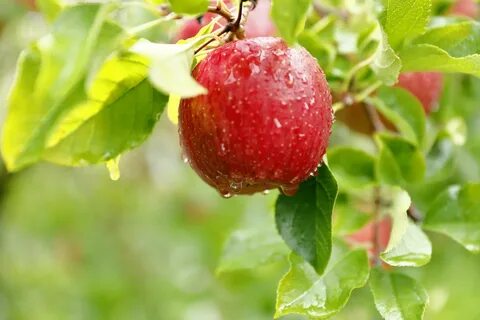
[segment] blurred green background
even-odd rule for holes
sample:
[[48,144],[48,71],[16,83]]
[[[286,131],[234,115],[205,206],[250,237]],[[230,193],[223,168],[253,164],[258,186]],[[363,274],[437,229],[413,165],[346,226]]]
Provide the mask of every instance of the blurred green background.
[[[233,230],[248,226],[272,223],[272,210],[275,194],[224,199],[203,183],[181,159],[175,127],[164,117],[157,126],[157,130],[143,147],[121,158],[121,180],[112,182],[105,167],[74,169],[45,165],[39,165],[12,175],[1,172],[0,191],[0,319],[117,319],[254,320],[273,319],[276,284],[288,267],[287,262],[282,260],[259,269],[216,276],[215,271],[225,241]],[[434,252],[432,262],[424,268],[407,270],[427,287],[430,297],[426,319],[479,319],[480,256],[471,255],[458,245],[443,237],[432,235]],[[47,30],[40,15],[26,10],[11,0],[0,0],[0,118],[4,117],[8,89],[14,75],[15,61],[21,49]],[[336,319],[378,319],[368,288],[355,291],[347,307]]]

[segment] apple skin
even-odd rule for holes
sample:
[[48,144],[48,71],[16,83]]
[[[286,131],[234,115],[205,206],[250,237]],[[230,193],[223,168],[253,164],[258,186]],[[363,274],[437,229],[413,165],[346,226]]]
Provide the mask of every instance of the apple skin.
[[[441,95],[443,84],[443,74],[435,72],[407,72],[400,74],[398,83],[395,85],[408,91],[420,101],[424,110],[427,115],[435,108]],[[340,110],[336,114],[336,119],[346,124],[352,130],[359,133],[370,135],[375,131],[370,121],[362,103],[355,103]],[[387,119],[383,115],[379,114],[380,120],[386,128],[393,131],[396,130],[394,125]],[[337,97],[337,100],[342,98]]]
[[436,106],[441,95],[443,84],[443,74],[436,72],[406,72],[401,74],[400,74],[397,86],[407,90],[417,98],[421,103],[426,114],[428,115]]
[[193,77],[208,90],[208,94],[182,100],[179,109],[179,128],[180,140],[185,157],[200,177],[226,197],[236,194],[249,194],[279,187],[287,194],[293,194],[300,183],[314,173],[326,151],[333,121],[332,98],[324,74],[313,57],[304,48],[289,48],[281,38],[260,37],[232,42],[210,52],[193,70]]
[[182,40],[188,39],[193,37],[198,33],[202,26],[202,25],[198,20],[194,19],[190,19],[184,22],[184,23],[179,30],[176,36],[175,37],[175,42],[179,42],[177,41]]
[[[368,135],[374,134],[375,130],[364,107],[363,103],[355,103],[351,105],[337,111],[335,115],[336,120],[340,121],[346,125],[352,130],[356,132]],[[378,115],[383,125],[388,129],[394,131],[395,127],[389,120],[385,118],[382,114],[378,113]]]
[[372,263],[375,257],[373,256],[375,255],[373,242],[375,229],[377,228],[377,238],[378,248],[379,252],[383,252],[387,247],[390,237],[392,225],[390,218],[383,218],[378,223],[370,222],[361,229],[347,237],[347,242],[353,245],[359,245],[367,249]]
[[186,21],[185,21],[182,26],[179,30],[175,38],[175,42],[193,37],[197,34],[201,27],[201,26],[200,22],[195,19],[190,19]]
[[465,16],[466,17],[474,18],[478,17],[478,6],[474,0],[457,0],[452,6],[450,9],[450,13],[453,15]]
[[254,10],[250,12],[247,22],[245,26],[245,34],[247,38],[264,37],[269,36],[273,36],[277,34],[276,28],[270,16],[271,2],[270,0],[259,0]]

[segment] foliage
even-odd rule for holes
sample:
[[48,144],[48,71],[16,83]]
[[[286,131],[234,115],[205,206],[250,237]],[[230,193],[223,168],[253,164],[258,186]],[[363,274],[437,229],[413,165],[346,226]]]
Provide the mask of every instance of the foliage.
[[[304,181],[294,196],[278,195],[275,205],[275,217],[255,226],[248,224],[233,234],[224,249],[216,272],[220,278],[248,270],[275,269],[288,258],[291,267],[278,283],[275,317],[296,313],[313,319],[327,319],[346,306],[350,296],[368,283],[378,313],[386,319],[421,319],[427,307],[428,295],[414,272],[403,267],[424,267],[432,258],[432,244],[429,238],[435,233],[446,235],[473,253],[480,253],[480,143],[478,99],[480,90],[480,24],[472,19],[449,16],[443,1],[423,0],[350,1],[346,0],[273,0],[271,15],[279,34],[290,45],[302,45],[315,57],[326,74],[334,99],[335,112],[353,112],[354,106],[360,106],[373,127],[372,132],[357,132],[347,121],[335,123],[328,153],[316,176]],[[204,46],[215,42],[221,34],[214,27],[219,19],[214,19],[193,38],[169,44],[179,14],[198,16],[206,12],[209,4],[205,0],[135,1],[97,1],[89,2],[42,0],[37,4],[49,25],[49,32],[27,46],[19,56],[14,80],[9,97],[1,144],[3,158],[8,171],[15,172],[42,161],[69,166],[106,164],[115,178],[120,157],[149,139],[168,102],[169,114],[175,116],[179,99],[205,94],[205,89],[192,78],[191,70],[205,55]],[[400,73],[407,71],[433,71],[445,73],[444,92],[435,112],[426,115],[419,100],[409,92],[394,86]],[[368,252],[349,243],[349,237],[367,224],[389,218],[393,224],[385,248],[379,248],[376,238],[367,240]],[[18,230],[8,228],[4,245],[6,254],[15,260],[15,246],[32,245]],[[66,225],[74,236],[71,246],[103,237],[101,229],[91,240],[83,238],[76,225]],[[106,287],[119,276],[114,268],[111,277],[101,278]],[[126,290],[140,290],[136,288],[116,288],[112,300]],[[165,239],[155,238],[151,229],[151,239],[159,243]],[[135,218],[122,218],[135,224]],[[103,268],[92,261],[92,268]],[[143,245],[132,240],[128,245]],[[62,287],[61,279],[53,285]],[[88,290],[101,290],[92,285]],[[22,308],[13,308],[21,315]],[[4,278],[16,276],[3,273]],[[27,243],[15,243],[17,238]]]

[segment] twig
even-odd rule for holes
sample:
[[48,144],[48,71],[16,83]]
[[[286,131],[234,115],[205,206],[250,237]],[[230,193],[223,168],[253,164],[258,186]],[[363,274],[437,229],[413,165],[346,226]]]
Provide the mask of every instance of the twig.
[[221,16],[227,20],[227,22],[231,22],[233,21],[233,17],[230,11],[225,5],[223,1],[219,1],[216,6],[213,6],[209,7],[207,11]]
[[[241,0],[240,3],[236,20],[235,21],[232,26],[232,31],[238,39],[244,39],[245,37],[244,25],[245,25],[248,18],[248,16],[251,11],[251,10],[255,9],[257,2],[257,0]],[[248,4],[244,6],[244,3]]]
[[198,48],[194,51],[194,55],[198,53],[205,48],[224,34],[228,33],[230,30],[229,25],[228,25],[224,27],[218,34],[214,35],[214,37],[203,44]]
[[422,221],[422,218],[420,214],[416,208],[412,203],[410,207],[407,211],[408,218],[409,217],[413,222],[417,223]]
[[381,131],[385,130],[385,127],[380,118],[375,108],[370,102],[366,101],[363,104],[369,120],[371,124],[375,131]]

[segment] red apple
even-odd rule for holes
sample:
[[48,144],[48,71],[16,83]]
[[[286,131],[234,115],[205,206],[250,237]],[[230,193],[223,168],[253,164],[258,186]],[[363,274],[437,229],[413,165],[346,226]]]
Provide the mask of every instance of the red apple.
[[273,36],[277,33],[275,26],[270,16],[271,0],[259,0],[256,7],[249,15],[247,22],[245,26],[246,37],[249,38],[269,36]]
[[[385,218],[376,223],[372,222],[369,223],[361,229],[353,234],[348,236],[347,239],[348,242],[354,245],[359,245],[367,249],[371,258],[378,253],[374,252],[374,243],[375,239],[377,242],[379,252],[383,252],[386,248],[388,244],[390,238],[391,228],[391,221],[389,218]],[[378,233],[375,236],[375,231]]]
[[476,18],[478,15],[478,7],[477,3],[473,0],[457,0],[452,6],[450,9],[450,13],[454,15],[464,16],[472,18]]
[[[335,115],[335,119],[340,121],[352,130],[359,133],[370,135],[374,133],[375,129],[365,108],[364,103],[356,103],[345,107],[337,111]],[[380,113],[378,113],[379,118],[384,127],[390,130],[395,131],[396,129],[394,125]]]
[[421,102],[426,114],[429,114],[437,104],[441,94],[443,83],[443,76],[441,73],[433,72],[407,72],[400,74],[397,86],[406,89],[411,93]]
[[185,21],[181,28],[179,30],[175,38],[175,42],[182,40],[188,39],[195,36],[198,33],[202,26],[200,22],[198,20],[194,19],[190,19],[186,21]]
[[332,123],[332,100],[324,74],[313,57],[303,48],[289,48],[281,38],[263,37],[232,42],[218,48],[208,54],[193,71],[194,78],[208,90],[208,94],[181,101],[179,111],[179,134],[184,153],[193,169],[209,184],[226,196],[237,194],[249,194],[274,188],[282,188],[286,193],[290,193],[314,172],[326,151]]

